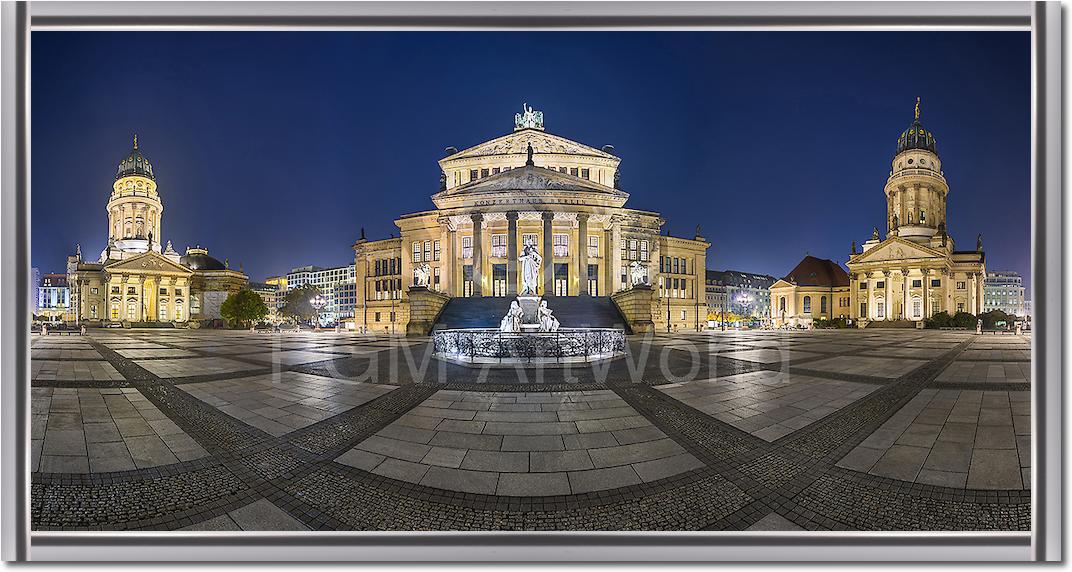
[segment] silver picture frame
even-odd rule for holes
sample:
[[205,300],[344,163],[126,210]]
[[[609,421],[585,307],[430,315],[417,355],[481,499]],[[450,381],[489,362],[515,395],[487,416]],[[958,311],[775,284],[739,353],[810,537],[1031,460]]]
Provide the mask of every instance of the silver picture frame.
[[[1062,174],[1062,6],[1055,2],[235,2],[60,2],[3,0],[2,8],[2,248],[2,384],[2,552],[4,560],[190,560],[539,561],[981,560],[1053,561],[1062,559],[1062,314],[1063,235]],[[1033,448],[1032,525],[1031,533],[788,533],[681,532],[677,533],[401,532],[265,533],[31,532],[29,512],[29,321],[26,307],[30,245],[30,148],[30,34],[60,30],[210,30],[972,30],[1030,30],[1032,41],[1032,298],[1034,302],[1032,421]]]

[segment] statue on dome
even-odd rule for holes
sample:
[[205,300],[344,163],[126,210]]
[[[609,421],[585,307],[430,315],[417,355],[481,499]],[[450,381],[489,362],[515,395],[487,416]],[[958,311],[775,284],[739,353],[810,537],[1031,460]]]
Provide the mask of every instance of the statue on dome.
[[539,269],[543,258],[532,244],[526,244],[521,255],[517,258],[521,266],[522,286],[520,295],[525,296],[536,296],[539,273]]

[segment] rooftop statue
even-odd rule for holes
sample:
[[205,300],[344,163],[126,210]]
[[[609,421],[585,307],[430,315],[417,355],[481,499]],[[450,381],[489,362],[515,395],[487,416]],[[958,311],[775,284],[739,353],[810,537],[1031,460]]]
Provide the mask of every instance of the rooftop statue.
[[523,113],[519,113],[515,114],[515,129],[534,128],[539,129],[543,129],[543,113],[540,111],[535,111],[525,103],[523,103]]

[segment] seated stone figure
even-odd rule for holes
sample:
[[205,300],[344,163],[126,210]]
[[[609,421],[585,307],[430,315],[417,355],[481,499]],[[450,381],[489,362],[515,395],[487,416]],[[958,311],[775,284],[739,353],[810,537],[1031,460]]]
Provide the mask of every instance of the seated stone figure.
[[522,309],[515,299],[511,304],[510,308],[507,313],[502,319],[500,323],[499,331],[508,333],[513,332],[519,332],[521,324],[523,313]]
[[552,314],[552,310],[547,305],[546,300],[542,300],[539,307],[537,315],[540,326],[540,331],[545,332],[554,332],[558,330],[560,323]]

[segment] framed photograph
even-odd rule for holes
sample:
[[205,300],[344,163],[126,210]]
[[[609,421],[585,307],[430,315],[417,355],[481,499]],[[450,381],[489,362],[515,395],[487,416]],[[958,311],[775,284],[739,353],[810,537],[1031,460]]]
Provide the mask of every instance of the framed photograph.
[[2,368],[3,559],[8,560],[705,561],[756,560],[1061,560],[1061,6],[1050,2],[76,2],[3,2]]

